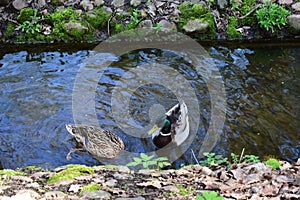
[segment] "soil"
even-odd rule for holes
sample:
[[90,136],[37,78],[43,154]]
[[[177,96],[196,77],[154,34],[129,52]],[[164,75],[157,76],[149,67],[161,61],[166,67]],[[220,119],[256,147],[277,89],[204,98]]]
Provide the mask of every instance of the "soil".
[[[65,170],[68,166],[63,166],[51,171],[38,168],[27,168],[19,169],[20,172],[24,172],[26,176],[20,176],[0,175],[0,199],[88,199],[124,199],[128,198],[141,199],[194,199],[199,198],[204,191],[209,192],[215,191],[225,199],[275,199],[300,199],[300,159],[295,163],[291,164],[284,161],[280,161],[281,165],[279,169],[274,170],[269,166],[262,163],[246,163],[234,164],[228,170],[226,167],[218,166],[205,167],[198,165],[186,166],[177,170],[144,170],[134,171],[124,166],[100,166],[94,167],[94,173],[85,175],[78,176],[70,180],[64,180],[49,184],[47,182],[51,176]],[[94,191],[85,191],[84,186],[91,184],[98,186]]]

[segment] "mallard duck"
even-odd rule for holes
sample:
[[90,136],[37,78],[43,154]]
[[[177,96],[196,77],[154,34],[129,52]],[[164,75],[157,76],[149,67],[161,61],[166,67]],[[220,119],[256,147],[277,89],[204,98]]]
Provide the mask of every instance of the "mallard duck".
[[98,158],[106,158],[111,159],[117,157],[122,150],[124,150],[124,144],[121,138],[116,135],[108,130],[104,130],[98,127],[87,125],[79,125],[67,124],[66,127],[67,131],[74,136],[77,141],[77,142],[81,143],[88,152],[97,159]]
[[173,143],[177,146],[181,145],[186,139],[188,137],[189,133],[189,129],[188,110],[186,105],[184,102],[180,103],[179,103],[173,107],[163,116],[158,119],[153,127],[147,134],[152,135],[152,140],[156,147],[161,148],[167,145],[172,142]]

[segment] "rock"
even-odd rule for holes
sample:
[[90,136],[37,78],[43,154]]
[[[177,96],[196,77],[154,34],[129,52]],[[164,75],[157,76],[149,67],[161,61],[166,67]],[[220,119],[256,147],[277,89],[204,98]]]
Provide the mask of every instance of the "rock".
[[79,31],[85,31],[89,29],[81,24],[82,23],[76,22],[70,22],[72,21],[69,22],[65,24],[64,25],[67,31],[69,31],[73,29],[75,29]]
[[118,181],[114,179],[113,179],[106,181],[104,184],[109,187],[115,187],[117,185]]
[[219,0],[217,1],[220,8],[220,9],[224,9],[227,5],[227,1],[225,0]]
[[280,4],[284,4],[282,5],[286,4],[284,5],[289,5],[293,3],[293,0],[279,0],[278,3]]
[[28,7],[28,5],[27,0],[14,0],[12,4],[13,4],[13,6],[15,9],[20,10],[24,8]]
[[95,6],[100,6],[104,4],[105,3],[104,0],[95,0],[94,3]]
[[36,192],[32,190],[21,190],[17,192],[16,195],[13,196],[9,199],[20,200],[18,199],[22,200],[20,199],[32,200],[39,199],[40,197],[40,195]]
[[35,189],[40,187],[39,183],[35,182],[29,184],[28,185],[27,183],[26,188],[35,188]]
[[130,2],[130,6],[131,5],[135,7],[141,4],[141,0],[131,0]]
[[158,24],[162,25],[161,26],[161,30],[164,31],[176,31],[177,29],[177,27],[175,23],[171,22],[168,21],[163,19],[164,20],[161,20]]
[[151,20],[144,20],[140,22],[139,25],[141,28],[152,28],[152,24],[153,25]]
[[44,0],[38,0],[37,3],[37,8],[40,9],[44,7],[45,5],[46,7],[46,1]]
[[187,24],[184,27],[183,25],[183,29],[187,32],[203,31],[206,30],[209,26],[210,25],[206,22],[202,22],[201,20],[197,19],[193,20],[189,20]]
[[31,183],[34,181],[30,178],[25,176],[12,176],[11,179],[15,181],[26,182]]
[[88,11],[93,9],[94,7],[91,1],[87,0],[84,0],[80,2],[80,4],[86,12],[87,11]]
[[213,172],[210,168],[206,167],[203,167],[201,173],[206,175],[210,176]]
[[119,7],[124,6],[124,0],[113,0],[111,4],[115,7]]
[[145,200],[145,198],[140,196],[139,197],[129,198],[116,198],[116,200]]
[[298,2],[294,4],[293,3],[292,8],[296,11],[300,11],[300,2]]
[[63,199],[68,195],[60,191],[49,191],[51,192],[46,192],[44,196],[45,196],[46,199]]
[[77,193],[77,192],[81,190],[82,186],[78,184],[74,184],[72,185],[71,185],[68,191],[71,192]]
[[102,199],[104,200],[111,199],[111,194],[105,191],[101,190],[96,190],[98,191],[91,191],[93,192],[88,191],[84,191],[82,195],[83,195],[85,199],[97,199],[101,200]]
[[116,179],[123,180],[130,179],[130,180],[134,178],[133,176],[129,174],[124,174],[116,173],[112,175],[114,176],[113,177]]
[[172,192],[179,193],[180,191],[176,186],[170,185],[169,186],[165,186],[161,189],[168,191],[168,192]]

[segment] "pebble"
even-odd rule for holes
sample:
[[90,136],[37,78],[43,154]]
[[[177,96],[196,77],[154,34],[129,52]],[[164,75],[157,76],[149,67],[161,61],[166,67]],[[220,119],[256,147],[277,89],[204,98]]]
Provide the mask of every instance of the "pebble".
[[106,181],[104,184],[109,187],[115,187],[117,185],[118,181],[114,179],[113,179]]
[[93,192],[88,191],[84,191],[82,195],[83,195],[85,199],[93,199],[102,200],[102,199],[104,200],[111,199],[111,194],[105,191],[101,190],[96,190],[98,191],[91,191]]
[[63,199],[68,195],[60,191],[49,191],[51,192],[46,192],[44,196],[45,196],[46,199],[54,199],[56,200]]

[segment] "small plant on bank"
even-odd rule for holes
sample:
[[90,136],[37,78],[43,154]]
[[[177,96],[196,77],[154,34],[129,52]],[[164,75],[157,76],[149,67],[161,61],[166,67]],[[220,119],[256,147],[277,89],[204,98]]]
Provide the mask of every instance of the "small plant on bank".
[[280,164],[278,160],[274,158],[271,158],[264,162],[265,164],[271,166],[273,171],[274,170],[275,170],[279,168],[280,166]]
[[225,197],[219,196],[218,197],[218,193],[214,191],[209,192],[205,191],[203,193],[202,191],[202,196],[198,195],[196,196],[196,200],[223,200],[224,198]]
[[38,11],[37,9],[33,9],[33,14],[34,15],[30,16],[30,22],[29,20],[25,20],[20,26],[22,32],[29,33],[33,34],[37,32],[40,32],[40,25],[39,23],[42,19],[43,21],[43,16],[41,17],[37,16]]
[[243,155],[244,150],[244,148],[241,154],[242,155],[238,155],[234,153],[231,153],[232,162],[236,164],[243,162],[244,162],[248,163],[253,162],[255,163],[260,162],[259,157],[254,155]]
[[87,184],[89,185],[85,185],[81,190],[80,194],[82,195],[84,191],[93,192],[91,191],[96,191],[100,189],[100,186],[97,184]]
[[126,166],[131,167],[129,166],[134,166],[141,165],[146,169],[150,169],[150,166],[155,166],[157,169],[161,169],[167,166],[169,166],[171,165],[166,157],[159,157],[155,159],[153,159],[154,157],[154,155],[149,156],[141,152],[140,157],[133,157],[133,159],[134,161],[127,164]]
[[207,158],[205,160],[198,162],[201,164],[199,165],[206,166],[221,165],[223,164],[228,165],[229,163],[227,158],[225,158],[221,155],[217,155],[214,153],[213,153],[206,152],[202,154]]
[[261,6],[256,12],[256,17],[260,26],[268,31],[271,30],[273,34],[277,27],[279,30],[282,26],[286,25],[287,21],[287,16],[291,15],[289,14],[291,13],[282,6],[277,5],[279,4],[272,3],[269,1],[267,1],[265,5]]

